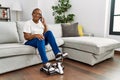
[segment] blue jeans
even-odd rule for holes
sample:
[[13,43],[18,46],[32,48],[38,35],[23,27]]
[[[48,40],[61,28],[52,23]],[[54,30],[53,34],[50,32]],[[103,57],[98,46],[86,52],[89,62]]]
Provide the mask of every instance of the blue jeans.
[[48,59],[46,55],[45,45],[47,45],[49,43],[52,48],[53,51],[55,55],[60,52],[60,51],[57,45],[54,37],[51,31],[47,31],[44,35],[45,40],[44,38],[44,40],[40,40],[37,38],[31,39],[33,40],[28,40],[25,44],[25,45],[29,45],[35,47],[36,49],[37,47],[42,60],[42,63],[47,63],[48,61]]

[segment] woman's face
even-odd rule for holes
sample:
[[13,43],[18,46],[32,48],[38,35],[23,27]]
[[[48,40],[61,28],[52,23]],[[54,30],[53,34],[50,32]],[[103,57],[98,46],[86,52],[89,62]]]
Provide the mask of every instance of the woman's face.
[[41,17],[42,19],[42,12],[39,10],[35,10],[32,15],[33,19],[33,20],[38,21]]

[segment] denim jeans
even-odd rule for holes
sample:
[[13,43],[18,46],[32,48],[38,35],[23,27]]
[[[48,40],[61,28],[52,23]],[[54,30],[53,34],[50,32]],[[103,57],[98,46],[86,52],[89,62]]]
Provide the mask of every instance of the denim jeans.
[[37,47],[42,60],[42,63],[47,63],[48,61],[48,59],[46,55],[45,45],[47,45],[49,43],[52,48],[53,51],[55,55],[60,52],[60,51],[57,45],[54,37],[51,31],[47,31],[44,35],[45,40],[44,38],[44,40],[40,40],[37,38],[33,38],[32,40],[28,40],[25,44],[25,45],[29,45],[35,47],[36,49]]

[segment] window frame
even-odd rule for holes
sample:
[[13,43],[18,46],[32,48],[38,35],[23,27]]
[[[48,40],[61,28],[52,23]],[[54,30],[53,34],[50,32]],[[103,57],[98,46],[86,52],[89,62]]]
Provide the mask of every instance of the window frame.
[[111,6],[110,19],[110,25],[109,34],[112,35],[120,35],[120,32],[117,32],[113,31],[113,29],[114,25],[113,27],[114,21],[114,16],[120,16],[120,15],[114,15],[115,7],[115,0],[111,0]]

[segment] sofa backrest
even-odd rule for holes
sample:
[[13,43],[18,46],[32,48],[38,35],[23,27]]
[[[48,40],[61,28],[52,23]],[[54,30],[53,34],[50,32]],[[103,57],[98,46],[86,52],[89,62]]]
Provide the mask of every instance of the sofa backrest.
[[[54,36],[58,38],[62,37],[62,29],[60,24],[46,24],[48,25],[48,29],[52,31]],[[23,29],[25,22],[21,21],[19,21],[15,24],[17,24],[17,26],[19,37],[20,42],[24,42],[25,39],[24,38]]]
[[54,36],[57,38],[63,37],[62,36],[62,29],[61,24],[48,24],[48,29],[52,31]]
[[14,43],[19,42],[19,38],[16,26],[16,23],[14,22],[0,22],[0,44],[5,43]]

